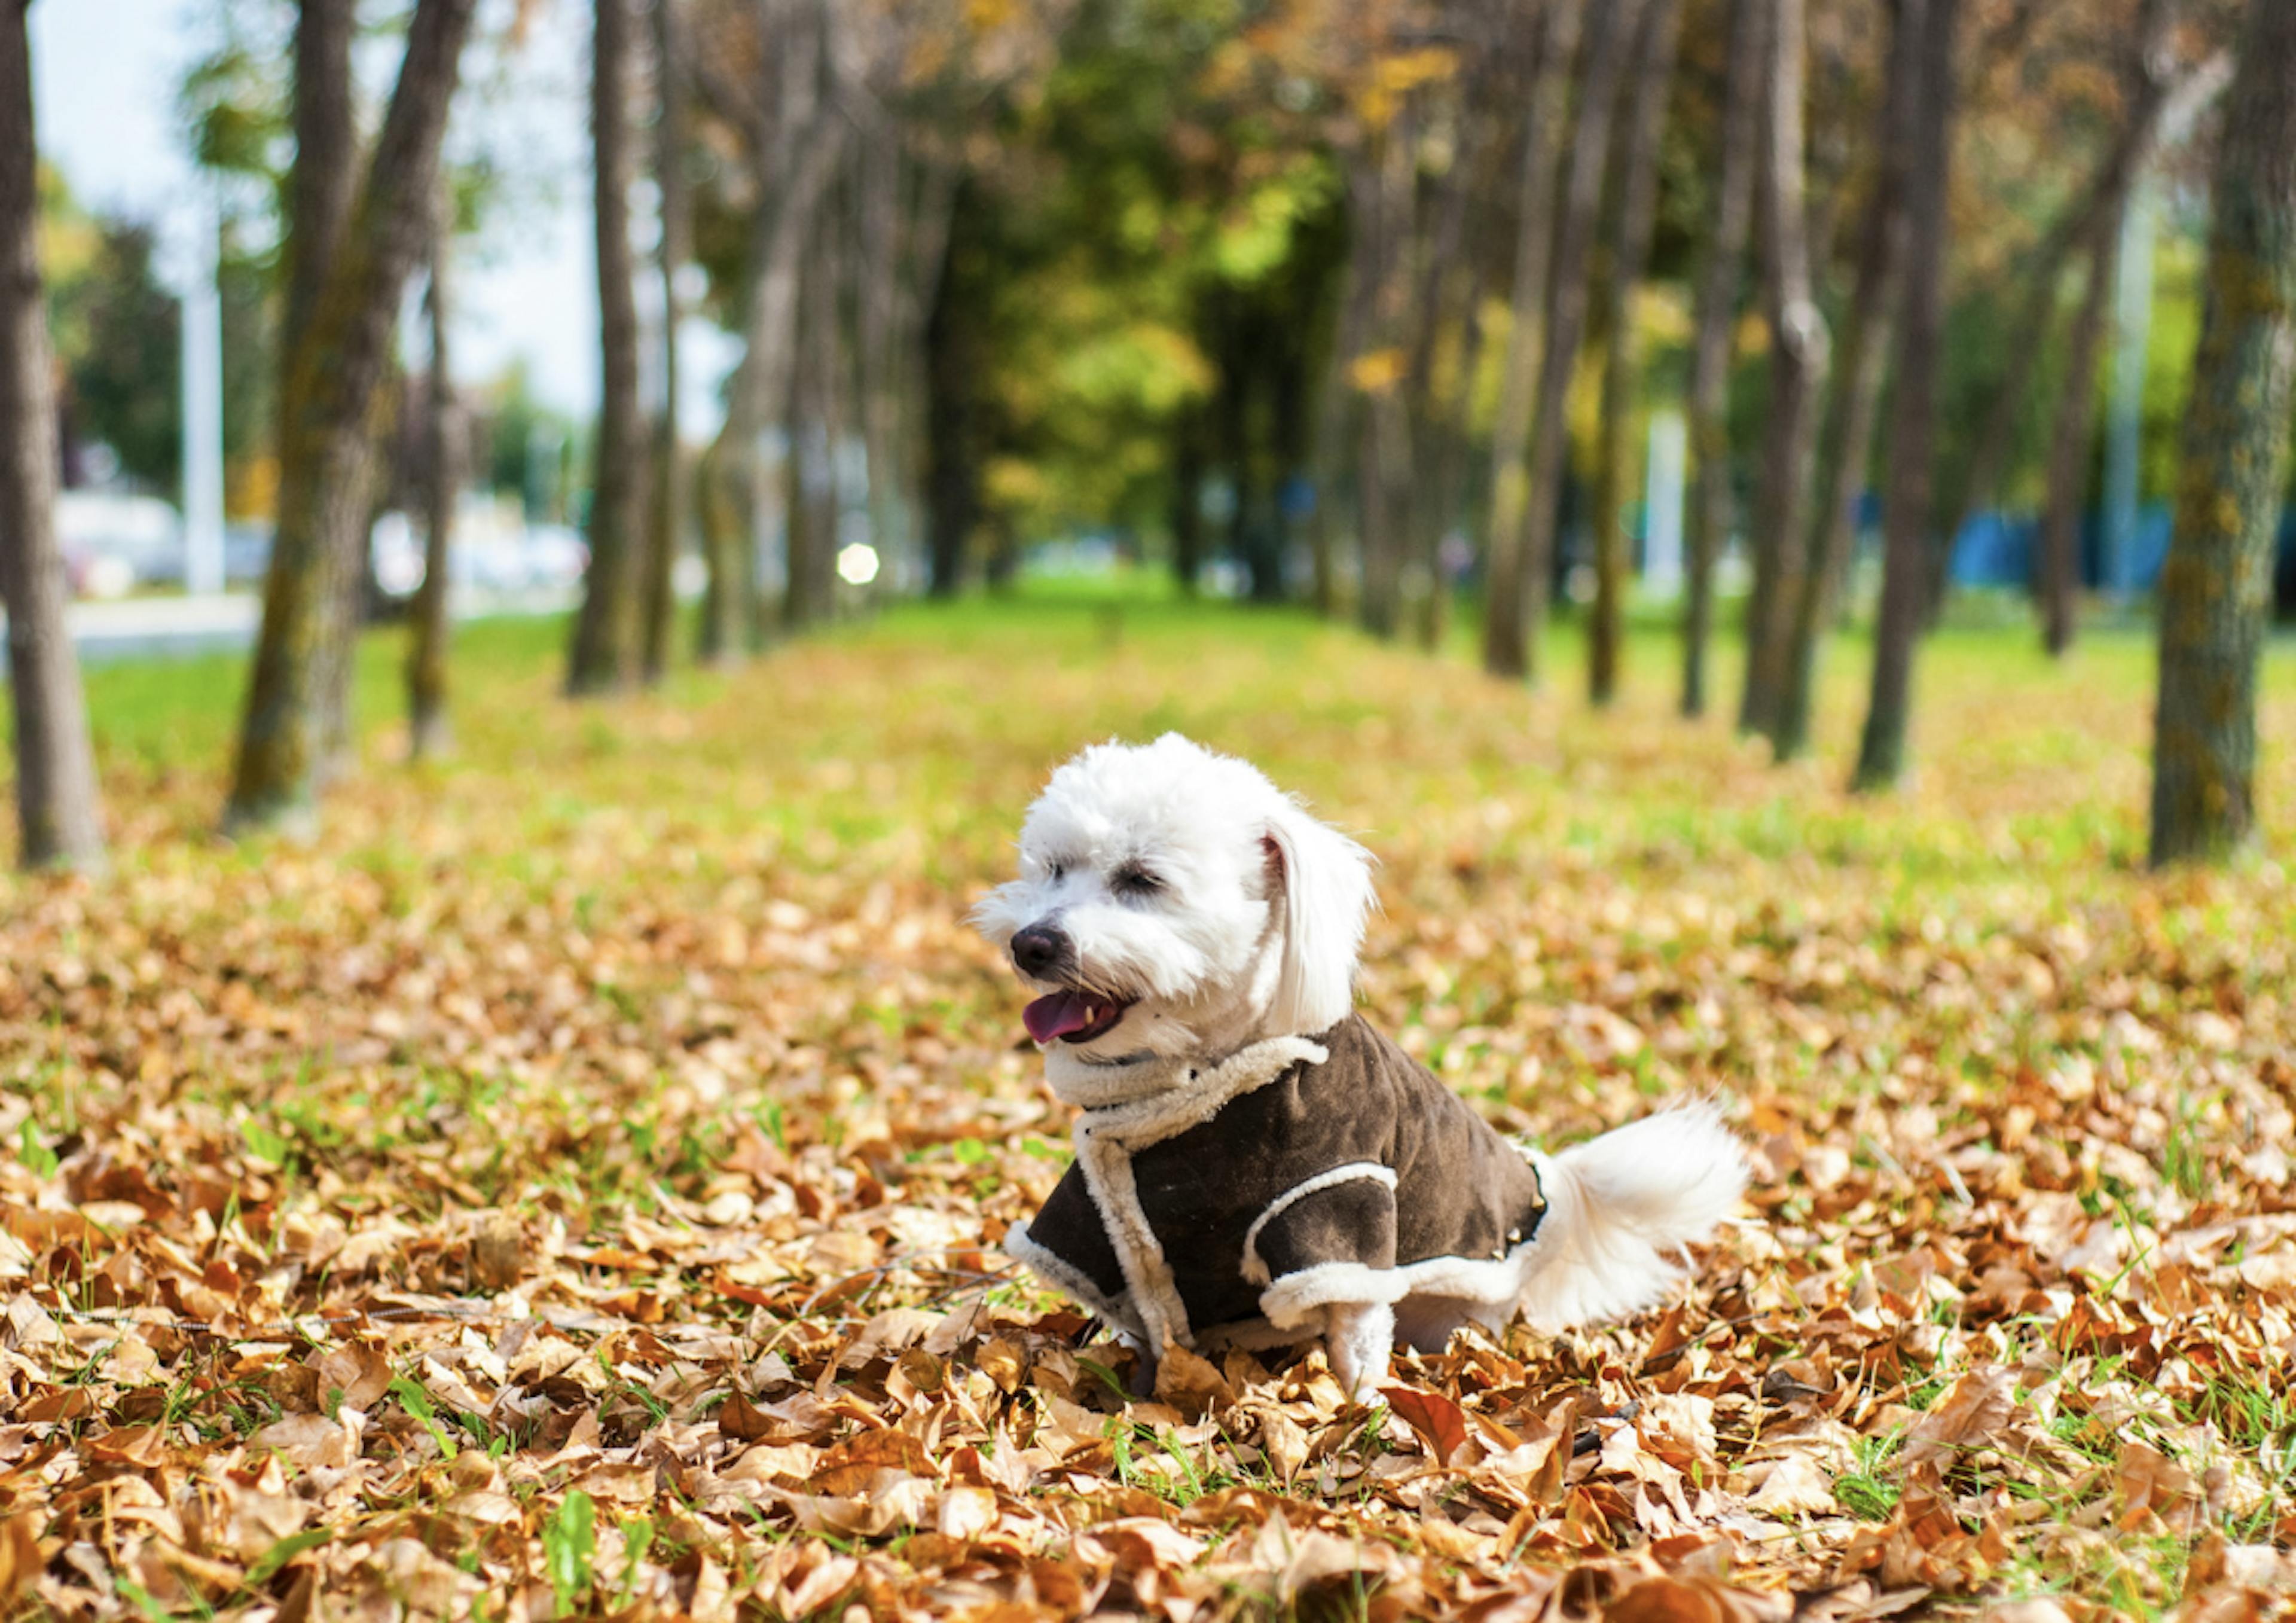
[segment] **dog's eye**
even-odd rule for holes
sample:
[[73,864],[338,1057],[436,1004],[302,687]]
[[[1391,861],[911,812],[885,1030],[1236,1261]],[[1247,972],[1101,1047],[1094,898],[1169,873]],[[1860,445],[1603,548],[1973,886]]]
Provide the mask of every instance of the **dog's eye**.
[[1111,887],[1119,893],[1137,897],[1152,895],[1162,889],[1162,882],[1155,874],[1137,864],[1127,864],[1117,870],[1111,876]]
[[1056,883],[1061,882],[1064,878],[1067,868],[1064,863],[1055,862],[1050,865],[1049,875],[1051,881]]

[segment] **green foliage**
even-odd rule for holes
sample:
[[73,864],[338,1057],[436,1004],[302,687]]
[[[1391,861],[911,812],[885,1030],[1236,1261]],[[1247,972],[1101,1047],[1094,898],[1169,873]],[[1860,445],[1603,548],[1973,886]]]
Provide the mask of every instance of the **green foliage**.
[[544,1529],[543,1539],[545,1570],[555,1597],[556,1615],[565,1616],[573,1611],[579,1597],[591,1587],[595,1548],[595,1513],[593,1500],[586,1492],[577,1489],[570,1491]]
[[154,268],[155,233],[148,224],[100,218],[92,223],[92,246],[83,264],[50,280],[50,308],[53,342],[63,373],[65,413],[77,439],[105,443],[117,454],[124,474],[164,494],[173,495],[180,467],[180,319],[177,300],[161,283]]

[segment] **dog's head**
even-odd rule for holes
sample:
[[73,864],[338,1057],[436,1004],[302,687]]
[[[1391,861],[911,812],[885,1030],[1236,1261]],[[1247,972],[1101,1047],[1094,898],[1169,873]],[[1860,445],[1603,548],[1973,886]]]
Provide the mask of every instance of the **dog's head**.
[[985,938],[1007,949],[1021,977],[1040,994],[1025,1012],[1029,1035],[1046,1048],[1061,1044],[1084,1060],[1112,1061],[1150,1054],[1182,1057],[1230,1049],[1263,1037],[1322,1032],[1349,1012],[1353,974],[1373,895],[1366,851],[1313,817],[1253,766],[1170,733],[1147,746],[1095,745],[1059,768],[1027,816],[1021,840],[1021,877],[990,893],[973,915]]

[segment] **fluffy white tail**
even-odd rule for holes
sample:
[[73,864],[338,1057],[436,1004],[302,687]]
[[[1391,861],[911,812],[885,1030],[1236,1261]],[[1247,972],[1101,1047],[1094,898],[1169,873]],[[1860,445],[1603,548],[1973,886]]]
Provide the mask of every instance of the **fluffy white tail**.
[[1710,1103],[1700,1102],[1665,1111],[1543,1160],[1540,1168],[1548,1207],[1539,1229],[1538,1264],[1519,1299],[1526,1318],[1536,1327],[1553,1332],[1627,1316],[1658,1302],[1684,1276],[1672,1254],[1708,1236],[1738,1202],[1749,1176],[1744,1150]]

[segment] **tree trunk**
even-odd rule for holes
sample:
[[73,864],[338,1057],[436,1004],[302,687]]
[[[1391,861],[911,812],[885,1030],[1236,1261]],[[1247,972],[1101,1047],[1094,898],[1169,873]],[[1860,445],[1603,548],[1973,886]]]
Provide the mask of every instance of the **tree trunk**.
[[2069,335],[2067,364],[2053,427],[2037,584],[2042,613],[2045,648],[2054,657],[2062,657],[2074,640],[2079,591],[2079,524],[2085,502],[2095,413],[2096,372],[2117,266],[2120,221],[2117,213],[2102,221],[2088,248],[2088,278]]
[[1890,789],[1902,777],[1910,710],[1913,654],[1923,620],[1928,534],[1934,519],[1932,488],[1936,381],[1941,335],[1954,102],[1954,43],[1959,0],[1902,0],[1902,26],[1922,40],[1913,145],[1906,162],[1906,249],[1891,409],[1888,483],[1884,499],[1884,572],[1871,695],[1852,786],[1862,792]]
[[[358,144],[351,58],[357,0],[301,0],[293,45],[294,70],[291,115],[296,154],[287,189],[288,230],[282,247],[285,289],[278,352],[284,403],[284,372],[292,369],[345,236],[358,184]],[[319,697],[317,783],[323,788],[348,772],[354,749],[349,712],[357,635],[365,619],[369,521],[346,528],[333,543],[340,551],[327,562],[340,598],[332,611],[342,634],[318,648],[315,685]],[[354,477],[370,482],[367,513],[373,512],[375,468],[372,456]]]
[[53,512],[61,477],[53,384],[37,245],[39,209],[28,28],[22,5],[0,8],[0,603],[5,606],[21,866],[31,869],[53,865],[99,872],[106,864],[96,775],[75,650],[65,618],[65,578]]
[[663,317],[660,338],[662,397],[653,430],[642,611],[641,675],[647,684],[658,683],[668,668],[676,621],[675,574],[686,528],[688,478],[680,428],[682,301],[677,274],[691,254],[691,197],[685,176],[686,103],[680,67],[684,48],[676,0],[652,0],[652,18],[658,104],[653,169],[659,193],[660,236],[657,257]]
[[[2130,56],[2122,72],[2125,106],[2121,125],[2075,206],[2056,222],[2025,261],[2029,280],[2011,334],[2004,372],[1977,439],[1956,521],[1931,555],[1924,619],[1933,622],[1944,604],[1953,541],[1970,521],[1991,506],[2021,437],[2035,367],[2046,346],[2040,340],[2053,326],[2066,266],[2120,219],[2131,189],[2149,157],[2173,87],[2163,69],[2181,0],[2143,0]],[[2205,86],[2214,69],[2205,64],[2185,82]]]
[[1804,82],[1806,37],[1803,0],[1771,0],[1761,184],[1766,313],[1771,337],[1771,384],[1761,489],[1754,533],[1754,585],[1746,610],[1747,671],[1739,719],[1740,730],[1775,734],[1782,704],[1793,613],[1803,573],[1818,563],[1807,555],[1803,526],[1816,412],[1829,363],[1829,337],[1813,293],[1805,186]]
[[1376,245],[1369,222],[1376,209],[1376,173],[1365,153],[1349,154],[1345,165],[1350,226],[1348,258],[1334,335],[1319,395],[1312,462],[1316,484],[1315,507],[1309,529],[1312,605],[1317,613],[1331,618],[1342,611],[1339,561],[1339,521],[1342,488],[1351,459],[1349,447],[1359,442],[1358,417],[1365,408],[1352,375],[1353,365],[1367,346],[1378,281],[1369,258]]
[[926,484],[929,591],[935,599],[952,599],[961,591],[971,534],[980,518],[980,464],[978,357],[967,210],[961,192],[925,327]]
[[1418,264],[1406,386],[1411,435],[1416,449],[1409,493],[1409,538],[1404,593],[1416,641],[1430,652],[1439,645],[1448,614],[1439,553],[1442,537],[1456,519],[1456,492],[1444,474],[1459,432],[1458,390],[1438,394],[1437,359],[1442,335],[1456,326],[1464,340],[1478,329],[1472,304],[1477,283],[1474,257],[1464,252],[1474,168],[1485,141],[1479,132],[1490,121],[1480,115],[1481,68],[1466,69],[1454,90],[1453,143],[1447,167],[1436,184],[1430,208],[1432,225]]
[[430,283],[426,302],[430,344],[427,433],[425,573],[410,612],[410,643],[406,672],[408,695],[410,758],[419,760],[443,756],[452,745],[447,705],[447,657],[452,535],[461,470],[462,422],[450,368],[448,264],[455,221],[451,199],[442,196],[430,253]]
[[[1357,478],[1362,581],[1357,619],[1365,629],[1382,638],[1393,637],[1400,625],[1400,581],[1408,520],[1407,485],[1410,455],[1402,376],[1387,375],[1360,382],[1367,393],[1359,419]],[[1406,108],[1382,133],[1376,172],[1376,199],[1366,263],[1374,282],[1368,345],[1376,353],[1397,349],[1406,331],[1409,297],[1408,255],[1416,176],[1416,119]]]
[[1627,125],[1627,139],[1618,164],[1620,201],[1608,293],[1611,329],[1605,365],[1599,456],[1592,498],[1596,589],[1589,642],[1589,697],[1597,708],[1611,703],[1618,685],[1629,556],[1624,520],[1636,391],[1641,373],[1634,299],[1648,262],[1655,218],[1658,149],[1677,37],[1681,0],[1651,0],[1643,21]]
[[2203,319],[2184,430],[2174,539],[2162,578],[2151,850],[2152,864],[2219,860],[2254,835],[2258,669],[2271,600],[2275,534],[2287,473],[2292,395],[2296,395],[2296,8],[2281,0],[2251,0],[2212,187]]
[[1775,759],[1788,761],[1807,751],[1812,721],[1819,652],[1824,629],[1845,587],[1855,537],[1853,509],[1863,488],[1883,377],[1892,303],[1905,238],[1904,171],[1917,115],[1910,91],[1918,83],[1921,39],[1907,29],[1903,11],[1894,5],[1891,40],[1883,72],[1887,88],[1875,139],[1881,164],[1861,238],[1855,281],[1817,460],[1805,568],[1798,585],[1773,740]]
[[793,633],[826,623],[834,617],[835,560],[840,500],[838,463],[844,414],[841,298],[848,261],[840,232],[832,229],[816,243],[800,291],[800,352],[786,421],[790,428],[788,570],[782,618],[785,628]]
[[286,231],[281,246],[284,297],[278,341],[284,369],[309,328],[350,217],[357,183],[357,142],[351,59],[357,0],[300,0],[294,39],[291,117],[295,154],[287,188]]
[[419,0],[408,29],[406,52],[357,209],[283,387],[277,524],[226,828],[235,832],[273,829],[304,834],[316,829],[316,787],[324,694],[320,654],[347,643],[341,560],[364,553],[369,424],[375,389],[386,365],[399,292],[430,236],[440,139],[476,0]]
[[1716,217],[1697,283],[1692,375],[1687,401],[1688,434],[1694,469],[1694,486],[1686,516],[1687,573],[1684,622],[1682,713],[1692,717],[1703,714],[1711,633],[1714,567],[1729,529],[1730,487],[1726,402],[1732,330],[1751,217],[1765,28],[1765,0],[1730,0],[1729,36]]
[[1202,558],[1202,490],[1205,463],[1201,407],[1185,407],[1173,422],[1173,491],[1168,514],[1172,549],[1170,562],[1176,584],[1184,596],[1193,597],[1198,590]]
[[641,435],[634,258],[629,238],[628,196],[634,172],[629,100],[634,35],[631,0],[595,0],[592,97],[595,241],[601,324],[602,390],[593,468],[594,482],[584,598],[574,625],[566,686],[572,697],[611,692],[626,686],[638,675],[640,614]]
[[901,201],[905,166],[898,127],[882,120],[873,122],[858,143],[855,172],[857,246],[855,259],[855,340],[858,424],[863,444],[870,539],[881,560],[880,587],[892,583],[906,554],[902,481],[898,472],[900,383],[905,349],[900,325],[902,254]]
[[1587,41],[1567,187],[1555,233],[1550,291],[1521,533],[1521,676],[1536,680],[1554,566],[1560,486],[1568,444],[1567,396],[1580,346],[1588,299],[1590,252],[1597,221],[1615,101],[1644,0],[1616,0],[1596,8]]
[[752,213],[746,255],[742,357],[729,381],[724,426],[703,459],[701,512],[711,583],[705,607],[701,642],[703,660],[718,664],[737,660],[748,643],[757,579],[754,528],[767,471],[760,465],[758,438],[787,402],[797,348],[796,313],[804,255],[820,198],[842,158],[845,145],[843,119],[818,111],[823,41],[802,8],[791,8],[783,51],[768,61],[758,91],[773,113],[754,121],[750,158],[758,201]]
[[1508,345],[1502,365],[1500,391],[1492,432],[1483,661],[1487,673],[1513,679],[1528,674],[1529,659],[1524,619],[1525,521],[1531,488],[1529,441],[1545,340],[1552,248],[1556,237],[1554,203],[1573,64],[1578,47],[1584,0],[1546,0],[1525,125]]

